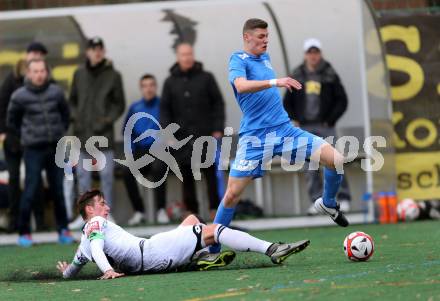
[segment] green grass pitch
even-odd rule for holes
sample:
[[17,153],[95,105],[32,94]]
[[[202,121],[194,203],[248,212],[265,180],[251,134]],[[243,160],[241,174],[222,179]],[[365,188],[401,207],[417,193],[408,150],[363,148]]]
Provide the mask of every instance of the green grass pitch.
[[[347,229],[334,227],[254,232],[256,236],[273,241],[292,241],[307,238],[311,239],[311,245],[302,253],[290,257],[284,265],[274,266],[266,256],[250,253],[239,253],[234,262],[226,268],[207,272],[192,272],[134,276],[105,281],[94,280],[100,275],[94,264],[89,264],[75,280],[62,280],[55,270],[55,262],[60,259],[70,261],[76,247],[71,246],[41,245],[26,250],[15,247],[0,247],[0,300],[161,300],[190,300],[194,301],[213,300],[403,300],[440,300],[440,224],[436,222],[419,222],[406,224],[388,225],[364,225],[352,226]],[[369,262],[359,263],[349,262],[344,256],[342,245],[345,236],[354,231],[364,231],[374,238],[376,247],[374,256]]]

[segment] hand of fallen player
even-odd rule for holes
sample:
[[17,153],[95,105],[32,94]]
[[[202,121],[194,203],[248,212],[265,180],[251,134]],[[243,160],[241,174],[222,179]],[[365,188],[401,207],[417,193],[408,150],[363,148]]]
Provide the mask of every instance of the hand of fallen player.
[[112,279],[122,277],[126,275],[122,273],[118,273],[113,270],[107,270],[102,276],[97,279],[101,280]]
[[301,83],[294,79],[289,77],[284,77],[286,78],[281,78],[276,80],[276,86],[279,87],[283,87],[287,88],[291,93],[292,91],[292,89],[300,90],[302,87]]
[[57,266],[56,266],[58,270],[62,273],[64,273],[64,271],[68,268],[69,264],[67,262],[63,261],[64,262],[58,261],[57,264]]

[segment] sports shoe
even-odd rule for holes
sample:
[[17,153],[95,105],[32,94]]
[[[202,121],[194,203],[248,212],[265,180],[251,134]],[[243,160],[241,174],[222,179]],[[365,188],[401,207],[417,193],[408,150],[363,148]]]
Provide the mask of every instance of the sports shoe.
[[127,224],[130,226],[135,226],[140,224],[144,222],[145,221],[144,214],[142,212],[136,211],[132,217],[128,220]]
[[33,241],[31,236],[30,234],[26,234],[24,235],[20,235],[18,241],[18,245],[21,247],[31,247],[33,245]]
[[85,223],[81,215],[78,215],[76,219],[70,223],[68,225],[68,229],[71,230],[79,230],[83,227]]
[[59,235],[58,242],[63,245],[67,245],[71,244],[75,242],[75,240],[72,235],[70,231],[66,229],[61,230],[61,231]]
[[344,215],[340,210],[339,204],[337,204],[335,208],[333,208],[325,206],[322,197],[316,200],[314,205],[317,211],[323,214],[329,215],[335,223],[342,227],[346,227],[350,224]]
[[350,201],[346,200],[341,200],[340,202],[339,200],[340,211],[344,213],[348,213],[350,210]]
[[270,246],[266,252],[266,255],[270,257],[272,262],[275,264],[280,264],[286,260],[290,255],[301,252],[303,250],[310,244],[310,240],[303,240],[298,242],[290,243],[274,243]]
[[159,209],[157,213],[157,222],[160,224],[166,224],[170,223],[170,220],[167,214],[165,209],[163,208],[161,209]]
[[236,255],[237,254],[233,251],[229,250],[214,254],[213,253],[205,252],[201,253],[195,260],[195,269],[200,271],[204,270],[208,270],[214,268],[223,267],[229,265],[234,259]]

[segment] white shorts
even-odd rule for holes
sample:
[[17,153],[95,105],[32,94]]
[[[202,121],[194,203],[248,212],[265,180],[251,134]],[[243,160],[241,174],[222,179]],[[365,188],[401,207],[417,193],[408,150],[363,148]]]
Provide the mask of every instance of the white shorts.
[[189,263],[194,253],[201,249],[202,231],[202,225],[180,226],[173,230],[166,232],[157,234],[145,241],[143,255],[143,272],[163,272],[170,271]]

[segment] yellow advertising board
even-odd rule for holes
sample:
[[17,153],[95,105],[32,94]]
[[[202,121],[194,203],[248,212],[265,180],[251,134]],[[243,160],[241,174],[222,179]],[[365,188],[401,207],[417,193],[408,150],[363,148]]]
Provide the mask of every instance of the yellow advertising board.
[[393,102],[394,145],[396,150],[397,187],[399,198],[412,198],[417,200],[440,199],[440,141],[439,137],[440,123],[440,16],[430,15],[386,17],[381,18],[381,35],[385,44],[387,65],[390,71],[391,83],[391,95]]

